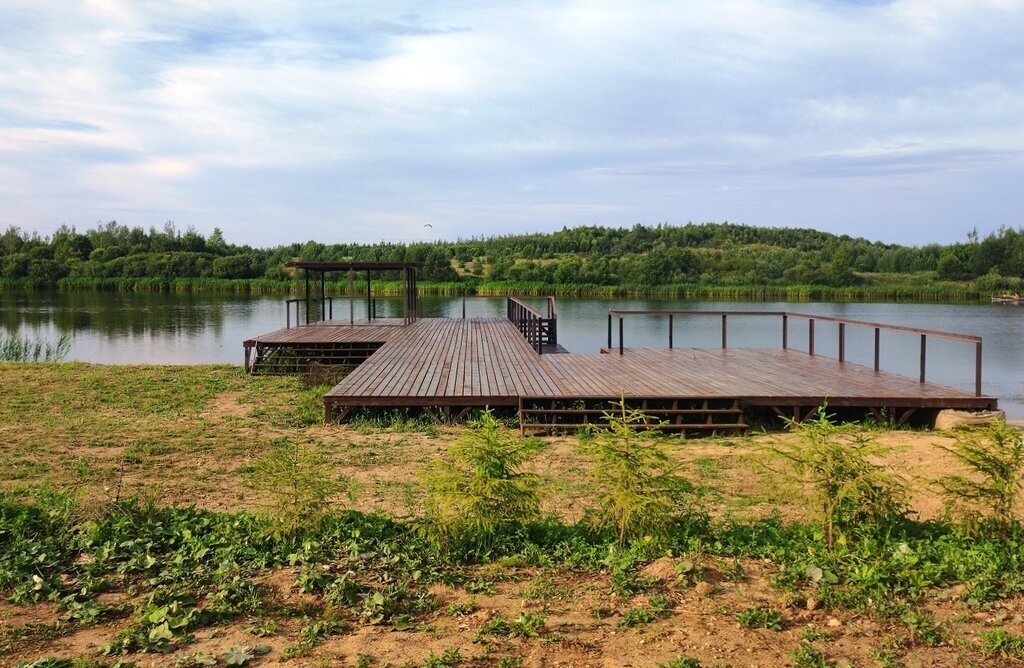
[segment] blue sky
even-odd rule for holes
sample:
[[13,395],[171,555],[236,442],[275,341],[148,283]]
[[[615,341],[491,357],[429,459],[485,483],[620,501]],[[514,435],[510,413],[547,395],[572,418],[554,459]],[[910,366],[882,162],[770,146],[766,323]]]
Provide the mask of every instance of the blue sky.
[[791,0],[689,0],[685,2],[268,2],[0,0],[0,223],[47,234],[63,223],[84,227],[106,219],[143,227],[171,220],[207,233],[219,225],[231,241],[261,245],[316,239],[324,242],[431,239],[550,230],[585,224],[620,225],[725,221],[765,226],[799,226],[911,244],[960,240],[975,226],[982,232],[1024,223],[1024,0],[896,0],[888,3]]

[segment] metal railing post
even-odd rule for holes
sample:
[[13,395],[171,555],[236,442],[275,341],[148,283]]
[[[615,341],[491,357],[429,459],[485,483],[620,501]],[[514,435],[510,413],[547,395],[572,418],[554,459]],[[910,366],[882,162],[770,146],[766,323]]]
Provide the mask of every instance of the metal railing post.
[[808,321],[809,325],[808,342],[808,349],[809,355],[814,356],[814,329],[815,321],[812,317]]
[[783,312],[782,319],[782,349],[784,350],[788,349],[788,315]]
[[838,359],[840,363],[845,363],[845,323],[840,322],[838,325]]
[[722,313],[722,334],[721,332],[722,340],[722,344],[721,346],[724,350],[727,346],[727,315]]
[[926,357],[927,337],[925,334],[921,334],[920,341],[920,382],[924,384],[926,377]]
[[980,340],[976,342],[976,351],[975,388],[975,394],[980,397],[982,394],[982,341]]
[[607,317],[607,347],[610,351],[612,347],[612,316],[610,312]]
[[619,351],[620,357],[624,352],[623,333],[624,329],[623,327],[624,319],[622,316],[619,316]]
[[876,327],[874,330],[874,371],[877,373],[880,369],[880,328]]
[[673,349],[673,319],[674,317],[671,313],[669,316],[669,349]]

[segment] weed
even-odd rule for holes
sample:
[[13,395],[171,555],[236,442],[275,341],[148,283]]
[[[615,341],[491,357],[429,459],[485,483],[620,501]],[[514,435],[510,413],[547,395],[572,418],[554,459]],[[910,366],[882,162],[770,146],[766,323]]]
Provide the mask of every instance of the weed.
[[982,647],[985,652],[990,655],[999,654],[1007,656],[1020,657],[1024,657],[1024,635],[1018,635],[1010,633],[1003,629],[996,629],[996,630],[978,633],[982,643]]
[[666,662],[658,664],[658,668],[700,668],[701,664],[696,658],[680,656]]
[[359,653],[357,657],[355,664],[355,668],[369,668],[377,663],[376,658],[369,654]]
[[942,626],[937,623],[932,615],[926,611],[915,609],[907,612],[902,616],[902,620],[909,628],[911,642],[932,647],[942,644],[945,635]]
[[464,660],[459,648],[448,648],[440,656],[436,656],[432,651],[425,660],[423,664],[423,668],[449,668],[461,664]]
[[475,612],[479,608],[474,600],[462,603],[451,603],[446,610],[446,612],[449,616],[460,617],[469,615]]
[[510,638],[527,638],[538,637],[545,627],[545,620],[543,616],[529,613],[521,612],[516,619],[509,621],[500,615],[495,616],[486,622],[479,630],[476,640],[483,641],[490,636],[500,636]]
[[810,641],[805,639],[791,652],[789,656],[794,668],[834,668],[837,664],[827,660],[822,652]]
[[645,625],[656,620],[655,615],[643,608],[630,608],[624,615],[620,621],[619,625],[628,628],[633,628]]
[[654,433],[641,434],[641,428],[652,424],[652,420],[640,411],[627,409],[624,398],[616,406],[616,412],[605,414],[607,428],[597,430],[578,444],[590,463],[590,471],[597,497],[597,508],[589,514],[589,521],[599,528],[609,528],[615,531],[620,545],[625,545],[628,540],[645,535],[664,537],[670,527],[680,516],[681,506],[692,489],[690,484],[677,473],[677,468],[668,457],[659,435]]
[[1000,538],[1007,541],[1016,522],[1015,507],[1024,479],[1024,434],[1002,422],[988,427],[959,433],[953,447],[942,447],[971,472],[973,476],[950,475],[940,478],[938,483],[945,493],[949,511],[965,520],[969,528],[976,528],[986,519],[993,523]]
[[757,628],[762,628],[774,631],[782,631],[784,620],[783,614],[779,610],[769,607],[752,606],[744,610],[737,614],[737,619],[744,627],[752,629]]
[[523,660],[518,657],[502,657],[497,664],[497,668],[521,668],[523,665]]
[[501,534],[514,530],[540,515],[539,478],[523,471],[521,467],[543,447],[537,439],[523,439],[503,429],[490,411],[484,411],[478,422],[450,447],[448,460],[434,462],[423,476],[427,491],[426,505],[428,534],[444,544],[468,543],[482,550],[493,546]]

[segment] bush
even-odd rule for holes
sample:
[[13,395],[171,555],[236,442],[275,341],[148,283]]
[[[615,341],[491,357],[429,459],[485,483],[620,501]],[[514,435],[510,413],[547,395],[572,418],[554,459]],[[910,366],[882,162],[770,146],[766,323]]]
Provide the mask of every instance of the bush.
[[815,504],[819,509],[822,532],[827,548],[833,549],[837,541],[856,531],[875,534],[884,533],[906,516],[905,487],[890,468],[875,465],[869,458],[884,454],[888,449],[869,438],[863,429],[853,424],[838,425],[831,421],[824,407],[820,407],[816,419],[803,423],[791,420],[786,424],[796,439],[776,439],[770,449],[789,464],[790,474],[797,481],[810,487]]
[[430,537],[448,545],[462,541],[487,549],[501,534],[521,528],[526,522],[540,517],[539,478],[534,474],[523,472],[522,467],[543,447],[538,439],[523,439],[503,428],[489,409],[449,449],[448,458],[433,462],[422,476],[427,489],[425,526]]
[[617,413],[604,415],[608,428],[589,431],[580,441],[580,446],[590,463],[590,472],[597,496],[598,508],[590,513],[588,519],[600,529],[615,529],[620,545],[636,537],[647,535],[664,537],[672,524],[679,518],[692,487],[677,471],[677,465],[672,462],[665,451],[663,437],[652,431],[641,433],[640,427],[657,424],[640,411],[627,409],[624,400],[617,404]]
[[1016,503],[1024,475],[1024,435],[1002,422],[985,428],[962,432],[952,447],[942,447],[969,470],[970,476],[950,475],[940,478],[938,483],[947,497],[947,508],[950,514],[958,516],[971,528],[979,527],[986,520],[993,523],[1000,539],[1007,540],[1016,521]]

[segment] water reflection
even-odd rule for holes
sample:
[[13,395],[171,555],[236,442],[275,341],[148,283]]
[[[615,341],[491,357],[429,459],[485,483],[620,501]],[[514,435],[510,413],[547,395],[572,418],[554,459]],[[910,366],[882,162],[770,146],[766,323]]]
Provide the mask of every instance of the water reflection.
[[[241,363],[242,340],[285,326],[284,297],[266,295],[0,292],[0,330],[54,339],[65,331],[74,335],[70,358],[103,363]],[[704,302],[662,299],[558,299],[560,343],[572,352],[596,353],[607,344],[607,310],[735,310],[768,311],[788,310],[981,335],[984,339],[984,392],[996,395],[1012,417],[1024,417],[1022,397],[1024,328],[1024,309],[997,305],[787,303],[783,302]],[[955,341],[928,339],[928,379],[967,390],[973,390],[973,346]],[[732,347],[780,347],[782,322],[776,317],[733,317],[728,320],[728,345]],[[919,360],[918,337],[882,331],[881,360],[883,369],[917,377]],[[714,347],[721,345],[721,320],[718,316],[674,318],[675,346]],[[624,327],[626,346],[668,346],[668,319],[664,317],[628,318]],[[870,366],[873,355],[873,330],[848,326],[846,350],[848,360]],[[422,312],[425,317],[462,317],[462,297],[422,297]],[[504,298],[473,297],[464,300],[468,317],[504,317]],[[814,345],[819,353],[836,356],[839,336],[835,324],[817,322]],[[807,350],[807,320],[790,318],[789,346]],[[398,298],[377,298],[378,317],[401,316],[401,302]],[[350,312],[346,298],[334,302],[334,318],[347,318]],[[358,298],[350,311],[357,318],[365,317],[366,303]],[[541,311],[545,309],[544,299],[527,299]]]

